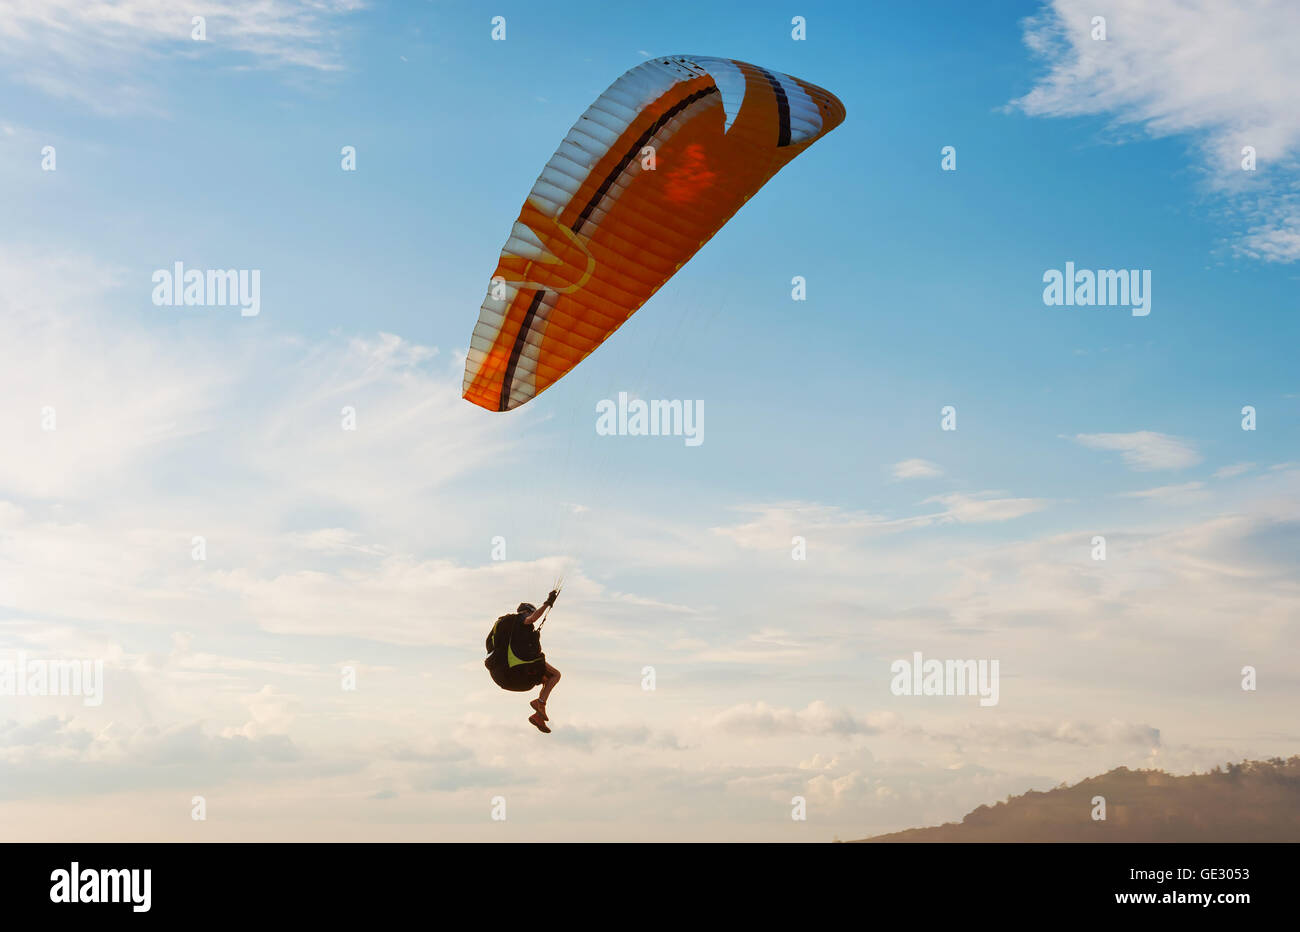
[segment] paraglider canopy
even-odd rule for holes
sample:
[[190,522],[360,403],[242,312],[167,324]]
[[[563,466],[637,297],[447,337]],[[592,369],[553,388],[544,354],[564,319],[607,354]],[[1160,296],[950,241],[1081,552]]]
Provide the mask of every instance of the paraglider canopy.
[[593,103],[569,132],[530,192],[503,248],[468,349],[463,387],[464,398],[491,411],[505,411],[522,405],[553,384],[599,346],[699,250],[751,196],[793,158],[844,121],[845,108],[832,93],[794,77],[730,59],[672,55],[646,62],[625,73]]

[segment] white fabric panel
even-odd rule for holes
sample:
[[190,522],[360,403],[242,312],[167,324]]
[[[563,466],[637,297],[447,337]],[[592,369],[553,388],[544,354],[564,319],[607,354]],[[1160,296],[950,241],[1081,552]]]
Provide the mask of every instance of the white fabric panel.
[[742,105],[746,89],[746,79],[743,72],[729,59],[702,57],[693,60],[706,71],[719,89],[725,114],[724,131],[729,130]]
[[786,94],[790,111],[790,133],[792,142],[801,142],[816,137],[822,130],[822,120],[820,110],[817,104],[791,76],[773,72]]

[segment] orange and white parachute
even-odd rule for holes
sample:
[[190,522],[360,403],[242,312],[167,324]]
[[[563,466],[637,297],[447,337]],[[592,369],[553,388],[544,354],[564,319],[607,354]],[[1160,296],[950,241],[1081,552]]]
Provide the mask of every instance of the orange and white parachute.
[[599,97],[571,129],[531,190],[503,250],[467,352],[463,397],[491,411],[517,408],[550,386],[599,346],[691,258],[761,186],[786,164],[845,119],[845,108],[832,93],[802,80],[739,61],[717,58],[673,56],[648,61],[625,73]]

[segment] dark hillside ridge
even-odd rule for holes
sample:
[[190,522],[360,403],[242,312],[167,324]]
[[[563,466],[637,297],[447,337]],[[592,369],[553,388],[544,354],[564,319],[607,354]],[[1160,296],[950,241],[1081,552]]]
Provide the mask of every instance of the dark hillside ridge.
[[[1061,786],[1046,792],[1031,791],[991,806],[980,806],[955,823],[876,836],[859,841],[879,843],[924,842],[1300,842],[1300,755],[1285,760],[1245,761],[1203,774],[1176,776],[1160,770],[1132,770],[1122,767],[1071,786]],[[1094,796],[1106,798],[1106,821],[1095,821],[1092,817]]]

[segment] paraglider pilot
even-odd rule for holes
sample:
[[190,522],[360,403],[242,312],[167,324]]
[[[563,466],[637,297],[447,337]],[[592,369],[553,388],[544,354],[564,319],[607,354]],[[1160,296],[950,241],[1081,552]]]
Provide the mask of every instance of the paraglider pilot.
[[560,679],[560,672],[548,663],[541,649],[539,631],[534,626],[553,605],[558,595],[558,590],[552,590],[540,609],[529,603],[520,603],[515,612],[499,617],[485,640],[489,655],[484,662],[495,683],[503,689],[516,692],[529,692],[538,685],[542,687],[538,698],[530,702],[530,707],[534,710],[528,721],[545,734],[552,731],[547,725],[546,701]]

